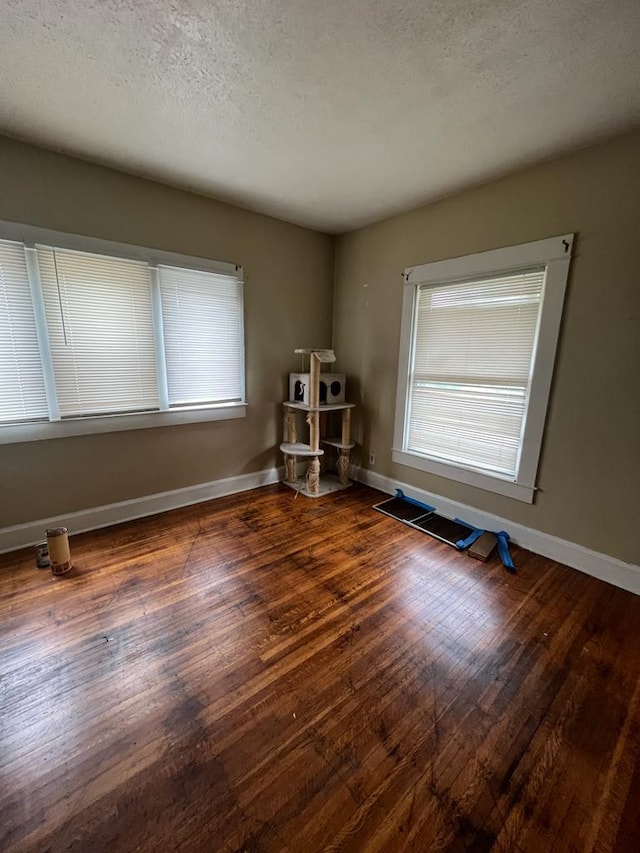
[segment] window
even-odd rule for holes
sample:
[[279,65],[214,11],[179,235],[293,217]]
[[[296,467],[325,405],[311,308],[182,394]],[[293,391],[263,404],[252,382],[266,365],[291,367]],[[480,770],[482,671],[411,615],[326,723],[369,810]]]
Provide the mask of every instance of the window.
[[241,400],[243,395],[243,364],[237,353],[242,352],[242,303],[237,287],[231,287],[228,278],[209,273],[160,265],[159,272],[166,364],[167,368],[168,400],[170,406],[187,406]]
[[[244,412],[243,286],[240,267],[61,235],[4,223],[3,235],[27,234],[22,240],[0,238],[0,441],[21,441],[37,438],[241,416]],[[86,251],[87,244],[102,251]],[[56,243],[41,238],[58,237]]]
[[35,251],[43,297],[58,413],[52,413],[54,419],[137,411],[150,411],[159,408],[148,266],[143,262],[39,246]]
[[0,419],[5,423],[40,419],[47,416],[47,403],[38,343],[38,339],[31,295],[24,247],[18,243],[0,241]]
[[572,234],[523,245],[405,269],[403,312],[393,459],[397,462],[528,502],[532,501],[572,243]]

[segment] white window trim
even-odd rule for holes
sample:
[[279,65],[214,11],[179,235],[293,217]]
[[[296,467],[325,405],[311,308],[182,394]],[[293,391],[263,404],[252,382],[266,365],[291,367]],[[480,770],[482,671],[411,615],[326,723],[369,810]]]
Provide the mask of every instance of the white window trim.
[[[573,233],[557,237],[457,258],[406,268],[403,275],[404,282],[394,438],[392,457],[394,462],[529,503],[533,502],[536,488],[535,483],[543,435],[571,254]],[[504,272],[543,264],[547,267],[537,342],[534,356],[533,373],[518,471],[515,480],[436,461],[425,456],[404,450],[405,443],[410,365],[415,299],[418,286],[426,284],[446,284],[466,278]]]
[[[244,279],[242,267],[232,263],[218,261],[80,235],[71,234],[18,223],[0,220],[0,238],[25,243],[39,346],[48,348],[44,310],[38,288],[34,298],[33,275],[38,273],[33,261],[33,247],[37,244],[53,245],[60,248],[145,261],[151,266],[153,312],[156,331],[159,318],[155,283],[158,265],[174,266],[206,271],[235,277],[243,288]],[[51,420],[0,426],[0,445],[66,437],[241,418],[246,416],[245,353],[243,342],[242,363],[242,402],[238,402],[178,408],[144,413],[118,414]],[[51,363],[45,358],[43,362],[45,384],[50,410],[55,416],[57,407],[52,376],[47,376],[47,365]],[[166,396],[160,387],[160,402],[166,401]],[[155,357],[164,359],[164,353],[157,353]],[[244,327],[241,336],[244,342]]]
[[92,434],[133,430],[149,428],[241,418],[245,418],[247,403],[225,404],[213,406],[144,413],[126,414],[112,414],[95,417],[80,417],[57,422],[41,421],[24,424],[3,426],[0,430],[0,444],[8,444]]

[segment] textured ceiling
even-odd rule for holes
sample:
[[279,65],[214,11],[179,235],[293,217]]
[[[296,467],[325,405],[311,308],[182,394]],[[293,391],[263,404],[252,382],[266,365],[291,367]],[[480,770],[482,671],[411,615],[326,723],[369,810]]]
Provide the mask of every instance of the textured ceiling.
[[634,0],[241,0],[4,0],[0,14],[0,132],[330,232],[348,230],[624,129],[640,121],[640,2]]

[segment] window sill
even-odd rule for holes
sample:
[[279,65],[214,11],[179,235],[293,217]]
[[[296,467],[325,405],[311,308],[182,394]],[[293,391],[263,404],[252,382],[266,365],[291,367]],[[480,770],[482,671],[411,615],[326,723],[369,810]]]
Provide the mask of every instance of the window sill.
[[518,483],[475,471],[438,462],[416,454],[394,449],[391,454],[394,462],[419,470],[498,494],[503,495],[527,503],[533,503],[535,487]]
[[114,415],[86,418],[77,418],[55,422],[42,422],[4,426],[0,428],[0,444],[18,443],[92,434],[124,431],[241,418],[245,417],[247,403],[233,403],[212,407],[183,409],[159,412]]

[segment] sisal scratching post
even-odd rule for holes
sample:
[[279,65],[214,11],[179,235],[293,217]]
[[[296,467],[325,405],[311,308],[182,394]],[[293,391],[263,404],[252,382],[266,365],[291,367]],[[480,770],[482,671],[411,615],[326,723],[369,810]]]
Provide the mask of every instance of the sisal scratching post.
[[349,481],[348,477],[349,469],[349,449],[341,449],[340,454],[337,460],[337,467],[339,478],[340,485],[347,485]]
[[311,459],[307,473],[307,483],[309,494],[314,495],[319,495],[320,477],[320,464],[318,456]]
[[285,433],[287,437],[286,440],[290,443],[295,443],[298,441],[296,423],[296,416],[294,411],[288,409],[285,419],[285,424],[286,428]]
[[311,413],[310,424],[310,450],[316,453],[319,449],[319,414],[317,410],[319,406],[320,361],[316,353],[311,353],[310,358],[310,392],[309,396]]
[[343,409],[342,414],[342,430],[341,441],[343,445],[350,445],[350,435],[351,413],[351,409]]
[[[319,390],[321,363],[316,353],[310,353],[310,377],[309,400],[311,410],[309,414],[309,444],[311,452],[317,453],[319,449],[320,434],[319,423],[319,414],[317,410],[319,405]],[[320,465],[318,457],[314,457],[310,462],[307,474],[307,481],[309,493],[316,496],[319,492],[320,476]]]

